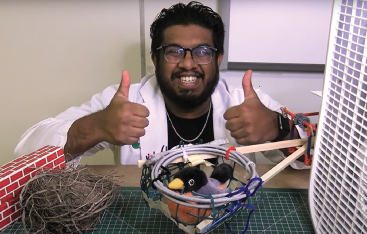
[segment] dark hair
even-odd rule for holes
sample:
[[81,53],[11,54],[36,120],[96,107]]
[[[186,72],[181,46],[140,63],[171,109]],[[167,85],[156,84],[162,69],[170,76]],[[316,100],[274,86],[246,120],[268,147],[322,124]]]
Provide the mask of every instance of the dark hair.
[[223,48],[224,40],[224,25],[222,20],[220,16],[209,7],[205,6],[199,2],[193,1],[186,5],[182,3],[176,4],[167,9],[164,8],[156,17],[150,28],[150,35],[152,40],[151,47],[151,52],[155,54],[155,49],[162,45],[163,37],[163,31],[167,28],[171,26],[178,25],[188,25],[192,24],[200,26],[208,29],[212,31],[214,47],[218,49],[218,54],[223,54],[224,50]]

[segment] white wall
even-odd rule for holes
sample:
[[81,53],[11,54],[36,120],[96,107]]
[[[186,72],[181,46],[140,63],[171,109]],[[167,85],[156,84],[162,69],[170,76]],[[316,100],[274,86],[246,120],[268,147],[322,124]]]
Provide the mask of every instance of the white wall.
[[251,62],[276,63],[325,64],[333,0],[262,0],[231,0],[231,7],[229,35],[229,51],[228,60],[231,62]]
[[[121,70],[125,68],[130,71],[132,78],[136,81],[140,81],[140,45],[139,22],[139,1],[132,0],[128,1],[86,1],[82,0],[64,1],[53,0],[49,1],[16,1],[6,0],[0,2],[0,104],[1,108],[0,123],[0,166],[13,158],[13,151],[22,133],[26,131],[29,127],[43,119],[54,116],[73,105],[79,105],[83,102],[89,100],[92,94],[100,91],[109,85],[118,83],[121,77]],[[99,160],[113,162],[113,157],[107,157]]]
[[[19,1],[4,0],[0,2],[0,104],[1,108],[0,123],[0,166],[13,158],[13,151],[22,133],[34,124],[46,118],[52,117],[74,105],[78,106],[85,101],[89,100],[92,95],[108,86],[120,82],[121,69],[128,69],[134,82],[139,82],[142,72],[150,72],[154,71],[150,58],[150,46],[149,27],[158,12],[164,7],[168,7],[177,2],[173,0],[147,0],[143,1],[131,0],[120,1],[116,0],[92,1],[81,0],[65,1],[49,0]],[[254,85],[260,87],[294,111],[315,111],[319,105],[318,98],[310,94],[309,90],[321,90],[322,74],[254,73]],[[104,157],[100,155],[83,159],[84,164],[114,164],[112,153],[103,152]],[[224,71],[220,73],[235,83],[240,84],[244,72]],[[217,10],[217,0],[204,0],[203,3]],[[303,95],[309,96],[310,102],[304,101]],[[141,47],[146,50],[141,56]],[[145,69],[141,69],[141,64],[146,64]],[[144,7],[139,7],[142,2]],[[142,34],[140,30],[143,26]]]

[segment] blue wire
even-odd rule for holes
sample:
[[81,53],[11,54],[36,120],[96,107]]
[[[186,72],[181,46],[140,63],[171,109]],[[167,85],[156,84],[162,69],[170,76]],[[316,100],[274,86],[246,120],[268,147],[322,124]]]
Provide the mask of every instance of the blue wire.
[[[246,204],[242,205],[242,207],[246,207],[251,209],[247,218],[245,229],[240,233],[242,234],[246,233],[249,226],[250,218],[252,214],[255,210],[255,207],[249,204]],[[225,222],[225,225],[229,232],[233,234],[235,234],[230,227],[230,226],[228,222]]]
[[307,153],[307,157],[309,158],[310,157],[311,145],[311,140],[312,136],[311,134],[308,138]]
[[[204,233],[211,229],[224,220],[233,215],[238,210],[243,207],[250,208],[251,210],[247,218],[246,225],[244,230],[241,234],[245,233],[248,229],[251,215],[255,210],[254,206],[250,204],[241,204],[238,200],[233,208],[231,206],[227,208],[229,212],[224,215],[209,226],[205,228],[200,233]],[[246,193],[246,198],[241,202],[246,202],[249,197],[254,195],[261,186],[263,182],[261,178],[257,177],[253,178],[248,182],[246,186],[243,186],[235,192],[226,195],[227,197],[231,197],[240,193]],[[249,185],[255,182],[259,181],[254,190],[253,193],[250,193],[249,188],[248,190]],[[224,221],[226,228],[233,234],[234,234],[228,222]]]

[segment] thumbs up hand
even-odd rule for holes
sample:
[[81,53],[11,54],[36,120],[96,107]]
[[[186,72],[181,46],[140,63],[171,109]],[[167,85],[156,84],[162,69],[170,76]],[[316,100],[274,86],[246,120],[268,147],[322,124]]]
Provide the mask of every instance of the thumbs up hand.
[[277,116],[275,112],[267,108],[259,99],[252,85],[251,79],[252,77],[252,71],[248,70],[244,75],[242,83],[245,99],[243,103],[237,106],[230,107],[224,114],[224,117],[227,121],[225,127],[231,132],[231,136],[236,139],[237,143],[243,145],[247,145],[258,144],[275,139],[278,134]]
[[103,140],[116,145],[123,145],[136,143],[141,136],[145,135],[145,130],[144,128],[148,126],[149,122],[147,118],[149,115],[149,110],[143,105],[130,102],[128,99],[130,84],[130,76],[127,70],[123,70],[121,82],[116,92],[109,105],[105,109],[100,112],[100,127],[103,133]]

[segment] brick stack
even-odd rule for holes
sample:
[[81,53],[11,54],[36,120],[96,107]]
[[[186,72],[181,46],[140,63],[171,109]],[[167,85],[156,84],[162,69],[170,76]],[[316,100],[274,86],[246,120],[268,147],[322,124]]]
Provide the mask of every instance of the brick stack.
[[0,167],[0,231],[16,220],[21,216],[21,211],[19,201],[19,195],[23,187],[27,182],[30,179],[35,176],[36,173],[43,168],[60,169],[66,167],[63,150],[61,147],[49,146],[45,146],[30,154],[21,156],[18,158]]

